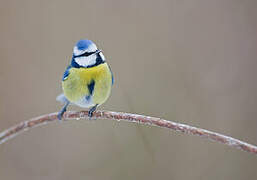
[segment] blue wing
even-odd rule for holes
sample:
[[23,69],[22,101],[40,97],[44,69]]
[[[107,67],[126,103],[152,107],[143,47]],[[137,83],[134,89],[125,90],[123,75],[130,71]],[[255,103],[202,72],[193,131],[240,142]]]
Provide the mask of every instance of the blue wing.
[[69,75],[69,71],[72,66],[70,64],[65,71],[63,75],[62,81],[65,81],[63,80],[67,79],[68,75]]

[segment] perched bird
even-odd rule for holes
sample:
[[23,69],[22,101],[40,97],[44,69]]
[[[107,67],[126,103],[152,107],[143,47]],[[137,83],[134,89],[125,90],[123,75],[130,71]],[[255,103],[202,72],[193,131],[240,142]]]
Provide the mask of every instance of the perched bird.
[[66,104],[64,106],[58,114],[58,119],[61,120],[63,115],[66,110],[67,106],[71,103],[84,108],[89,108],[89,117],[92,117],[93,113],[99,105],[103,104],[106,101],[110,94],[113,83],[113,75],[111,70],[109,66],[106,62],[103,54],[91,40],[83,40],[79,40],[75,46],[73,50],[73,54],[70,65],[67,68],[63,75],[62,82],[63,95],[62,93],[55,99]]

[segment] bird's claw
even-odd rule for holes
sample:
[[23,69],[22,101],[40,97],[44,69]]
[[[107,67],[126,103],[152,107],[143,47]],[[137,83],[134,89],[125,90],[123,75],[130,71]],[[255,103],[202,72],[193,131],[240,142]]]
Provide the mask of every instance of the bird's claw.
[[92,117],[94,112],[95,112],[96,108],[97,108],[98,104],[97,104],[91,108],[88,112],[89,119],[91,120]]

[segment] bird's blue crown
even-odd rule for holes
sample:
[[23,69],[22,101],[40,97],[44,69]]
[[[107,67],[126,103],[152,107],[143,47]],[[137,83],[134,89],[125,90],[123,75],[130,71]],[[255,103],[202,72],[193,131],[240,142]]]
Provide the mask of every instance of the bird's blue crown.
[[89,46],[94,45],[94,43],[90,40],[84,39],[86,40],[79,40],[76,45],[79,51],[80,50],[85,50],[89,48]]
[[97,47],[94,42],[90,40],[85,39],[83,40],[79,40],[74,47],[73,52],[74,55],[77,56],[81,55],[85,53],[90,53],[95,52],[97,51]]

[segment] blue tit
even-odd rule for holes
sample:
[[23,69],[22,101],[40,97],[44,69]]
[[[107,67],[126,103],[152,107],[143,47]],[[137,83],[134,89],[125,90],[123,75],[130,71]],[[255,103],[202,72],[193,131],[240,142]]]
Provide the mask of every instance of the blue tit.
[[58,119],[62,120],[61,119],[67,107],[70,103],[85,108],[89,108],[89,117],[92,117],[93,113],[97,107],[104,103],[110,95],[113,82],[113,75],[111,70],[105,59],[105,58],[101,50],[98,49],[94,42],[90,40],[79,40],[73,50],[73,55],[70,63],[63,75],[62,84],[63,94],[59,95],[56,99],[66,104],[64,106],[61,110],[58,115]]

